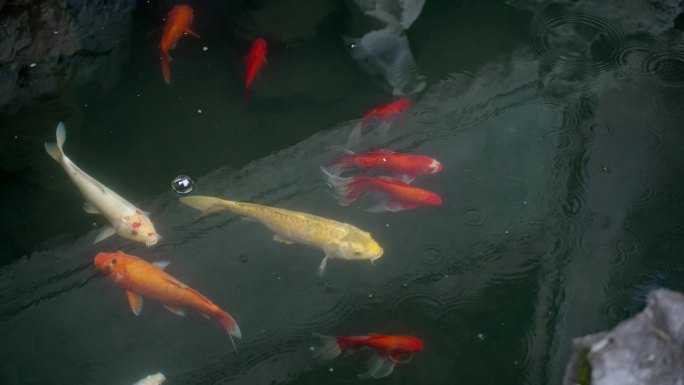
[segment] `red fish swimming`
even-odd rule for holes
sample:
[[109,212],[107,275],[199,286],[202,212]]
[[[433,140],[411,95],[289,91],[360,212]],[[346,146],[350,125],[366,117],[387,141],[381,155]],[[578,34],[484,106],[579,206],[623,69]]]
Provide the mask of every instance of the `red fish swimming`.
[[379,194],[381,198],[378,204],[369,208],[367,210],[373,212],[390,211],[399,211],[411,209],[421,206],[438,206],[442,204],[440,196],[433,192],[418,188],[398,179],[385,177],[355,177],[345,178],[336,176],[331,174],[321,167],[321,168],[328,178],[329,183],[333,188],[338,200],[341,205],[347,205],[356,200],[363,194],[368,193]]
[[114,253],[99,253],[95,258],[94,263],[97,268],[106,274],[120,287],[126,291],[131,308],[135,315],[139,315],[143,305],[143,297],[153,299],[162,303],[169,311],[181,316],[185,315],[184,308],[194,309],[206,317],[218,320],[229,334],[233,343],[232,337],[241,338],[241,332],[235,320],[226,312],[221,309],[201,294],[176,279],[163,271],[169,262],[158,262],[151,264],[137,257],[120,252]]
[[372,109],[365,113],[361,121],[361,125],[363,125],[374,119],[385,121],[399,117],[403,125],[404,112],[411,106],[411,100],[407,98],[403,98],[391,103]]
[[245,58],[246,62],[246,75],[245,86],[244,103],[248,103],[250,85],[253,81],[266,61],[267,45],[265,39],[259,38],[253,42],[248,56]]
[[341,147],[336,147],[345,153],[345,156],[330,163],[326,168],[329,173],[337,176],[351,169],[361,168],[365,171],[373,169],[396,174],[405,175],[404,180],[412,180],[418,175],[433,174],[442,171],[442,164],[435,159],[426,156],[420,155],[403,154],[381,149],[372,149],[364,153],[356,153]]
[[170,68],[169,64],[171,58],[168,52],[176,46],[176,44],[185,32],[199,38],[197,34],[189,28],[193,21],[193,9],[186,5],[177,5],[172,8],[168,14],[160,45],[160,52],[161,68],[164,81],[169,85],[171,81]]
[[408,363],[415,352],[422,351],[424,347],[423,342],[418,338],[411,336],[397,336],[373,334],[368,336],[341,336],[333,337],[316,335],[324,340],[324,344],[316,351],[316,356],[326,360],[330,360],[342,356],[347,356],[362,348],[369,348],[375,351],[369,360],[368,371],[359,375],[360,378],[380,378],[385,377],[392,372],[396,364]]

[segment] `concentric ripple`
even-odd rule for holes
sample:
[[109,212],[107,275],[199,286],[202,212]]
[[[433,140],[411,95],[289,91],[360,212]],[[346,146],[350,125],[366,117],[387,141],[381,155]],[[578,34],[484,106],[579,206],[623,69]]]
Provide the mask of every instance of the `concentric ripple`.
[[665,50],[652,52],[645,57],[642,63],[641,68],[643,73],[654,86],[661,88],[684,88],[684,49],[678,50]]
[[440,264],[444,259],[445,256],[443,251],[438,247],[434,245],[429,245],[421,248],[419,252],[420,258],[421,263],[432,266]]
[[409,289],[405,289],[404,291],[393,297],[390,303],[390,308],[394,314],[403,309],[408,307],[413,311],[419,312],[425,315],[433,316],[439,312],[445,305],[445,304],[439,297],[422,292]]
[[537,19],[532,28],[532,34],[537,38],[533,45],[536,53],[541,61],[553,63],[558,62],[571,69],[579,70],[589,74],[597,74],[617,67],[618,63],[616,59],[621,56],[620,52],[624,49],[625,39],[623,32],[615,27],[615,24],[596,16],[575,12],[570,12],[562,15]]

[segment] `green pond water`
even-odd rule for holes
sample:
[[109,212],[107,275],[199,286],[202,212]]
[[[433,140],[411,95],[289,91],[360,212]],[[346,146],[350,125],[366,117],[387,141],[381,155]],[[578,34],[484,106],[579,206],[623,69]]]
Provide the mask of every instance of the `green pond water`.
[[[141,1],[136,10],[129,56],[114,86],[103,92],[74,88],[38,106],[0,118],[10,172],[3,172],[0,271],[0,382],[4,384],[131,384],[149,374],[163,371],[169,384],[357,384],[370,351],[322,363],[311,352],[320,342],[311,335],[409,334],[423,339],[426,348],[381,382],[388,384],[559,384],[574,337],[605,330],[641,310],[649,291],[660,286],[684,292],[684,164],[681,155],[684,144],[684,24],[676,12],[637,1],[571,2],[427,0],[423,11],[406,33],[414,59],[427,85],[413,96],[403,124],[394,124],[385,136],[365,135],[357,150],[377,147],[434,157],[445,166],[441,173],[417,178],[415,185],[440,194],[442,207],[371,214],[355,204],[343,207],[333,200],[319,167],[340,156],[329,147],[343,144],[365,110],[396,100],[389,87],[354,60],[341,36],[359,37],[379,27],[351,2],[289,1],[262,17],[270,2],[246,2],[233,8],[211,2],[193,2],[198,40],[186,35],[172,52],[172,86],[162,83],[158,59],[159,27],[169,7]],[[324,254],[318,249],[272,242],[272,233],[261,225],[228,214],[194,221],[198,213],[180,203],[169,182],[180,173],[195,178],[194,194],[215,196],[311,213],[355,225],[370,232],[386,251],[377,263],[331,260],[322,279],[315,272]],[[233,314],[243,331],[236,355],[222,327],[192,311],[180,318],[149,299],[138,318],[131,312],[124,292],[96,271],[91,261],[98,252],[121,250],[150,261],[169,260],[168,272]],[[152,249],[116,236],[92,245],[95,233],[107,220],[81,211],[82,197],[61,167],[44,152],[43,141],[53,141],[58,121],[67,125],[66,154],[86,172],[149,213],[163,239]],[[244,61],[252,39],[261,35],[269,42],[268,62],[254,86],[249,105],[242,104]]]

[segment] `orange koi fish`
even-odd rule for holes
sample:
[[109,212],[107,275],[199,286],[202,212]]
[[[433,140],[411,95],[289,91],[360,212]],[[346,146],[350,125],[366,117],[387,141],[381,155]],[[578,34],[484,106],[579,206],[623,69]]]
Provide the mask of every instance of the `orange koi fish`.
[[172,59],[168,53],[171,49],[175,48],[176,44],[184,33],[188,33],[198,38],[200,36],[190,29],[193,21],[193,9],[186,5],[177,5],[172,8],[168,14],[160,45],[160,55],[162,75],[166,83],[170,85],[171,79],[169,63]]
[[334,190],[336,196],[340,205],[347,205],[356,200],[364,193],[370,193],[381,194],[380,202],[374,206],[368,208],[368,211],[374,212],[389,211],[399,211],[411,209],[421,206],[438,206],[442,204],[442,199],[435,193],[412,186],[404,181],[393,178],[383,177],[357,177],[345,178],[332,175],[323,168],[320,169],[327,175],[329,183]]
[[267,47],[266,41],[262,37],[253,42],[249,53],[245,60],[246,60],[246,75],[245,86],[244,103],[247,104],[249,96],[249,91],[251,84],[266,61]]
[[391,103],[374,108],[365,113],[361,121],[361,125],[365,124],[374,119],[385,121],[399,117],[403,125],[403,119],[405,111],[411,106],[411,100],[407,98],[403,98]]
[[326,168],[329,173],[335,175],[339,175],[351,169],[362,169],[365,171],[373,169],[403,175],[405,180],[412,180],[418,175],[433,174],[442,171],[442,164],[435,159],[426,156],[420,155],[403,154],[381,149],[372,149],[364,153],[356,153],[338,146],[334,147],[344,152],[345,156],[330,163]]
[[169,262],[158,262],[151,264],[135,256],[128,255],[120,251],[115,253],[100,253],[95,257],[94,265],[112,279],[114,283],[126,291],[131,308],[136,316],[140,314],[143,304],[143,297],[153,299],[162,303],[169,311],[181,316],[185,315],[183,308],[192,308],[208,318],[210,317],[218,320],[228,333],[235,347],[232,337],[241,338],[241,331],[233,317],[221,309],[204,296],[163,271]]
[[368,336],[338,336],[334,337],[318,335],[317,336],[323,339],[324,343],[316,352],[316,356],[326,360],[331,360],[341,356],[347,356],[362,348],[369,348],[375,351],[369,360],[367,371],[359,375],[360,378],[382,378],[387,376],[394,370],[395,364],[401,364],[408,363],[412,358],[414,353],[423,350],[424,346],[423,342],[419,338],[411,336],[398,336],[373,334]]

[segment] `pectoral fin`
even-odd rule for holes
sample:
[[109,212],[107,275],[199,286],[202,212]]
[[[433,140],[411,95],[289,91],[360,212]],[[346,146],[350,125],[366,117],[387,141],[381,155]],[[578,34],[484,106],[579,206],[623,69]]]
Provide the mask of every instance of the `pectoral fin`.
[[395,364],[389,357],[382,357],[376,354],[369,359],[368,363],[368,367],[367,371],[359,375],[359,378],[363,379],[371,377],[376,379],[385,377],[390,374],[391,374],[394,368]]
[[143,305],[143,298],[138,294],[131,291],[127,291],[127,296],[132,310],[135,315],[138,316],[141,312]]
[[91,214],[100,214],[100,213],[93,205],[88,202],[84,202],[82,207],[85,212]]
[[317,274],[320,276],[322,276],[324,274],[328,259],[329,258],[327,254],[326,255],[321,262],[317,270]]
[[155,262],[151,263],[162,270],[163,270],[171,263],[168,261],[157,261]]
[[191,29],[188,28],[184,31],[187,33],[199,39],[201,37],[198,34],[191,30]]
[[276,233],[273,237],[273,239],[274,241],[283,243],[288,245],[296,243],[292,241],[277,234]]
[[164,305],[165,308],[171,312],[177,315],[181,316],[185,316],[185,312],[184,309],[178,307],[174,307],[166,305]]
[[104,226],[100,231],[93,242],[93,244],[97,243],[107,238],[108,238],[116,233],[115,229],[111,226]]

